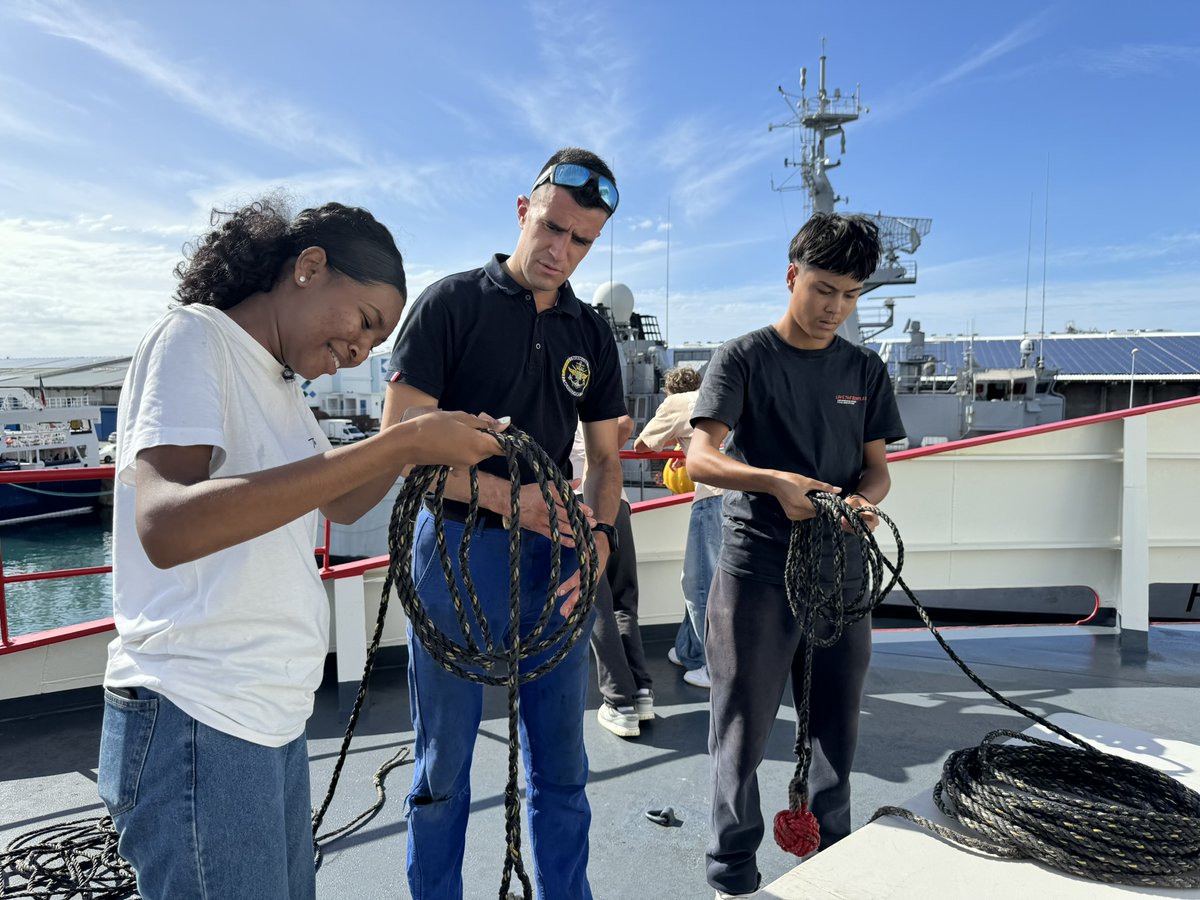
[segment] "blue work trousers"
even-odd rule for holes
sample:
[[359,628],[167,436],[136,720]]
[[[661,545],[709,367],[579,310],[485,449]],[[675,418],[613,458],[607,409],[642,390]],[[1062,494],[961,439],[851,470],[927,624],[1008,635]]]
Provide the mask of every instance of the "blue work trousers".
[[[583,737],[583,718],[588,678],[589,615],[574,646],[558,667],[519,688],[520,740],[527,785],[527,814],[532,852],[532,876],[539,900],[591,900],[586,872],[591,811],[585,794],[588,766]],[[408,832],[407,878],[414,900],[459,900],[463,895],[462,868],[465,834],[471,804],[470,767],[482,714],[483,688],[448,672],[425,650],[409,625],[409,679],[411,712],[416,734],[414,780],[407,802]],[[498,648],[509,642],[509,537],[504,529],[479,525],[472,536],[469,566],[483,611]],[[416,525],[413,571],[419,597],[439,630],[461,644],[462,637],[436,548],[433,515],[423,509]],[[545,604],[551,557],[548,539],[523,530],[520,561],[521,635],[529,635]],[[457,553],[465,525],[447,519],[444,531],[461,597],[467,603]],[[574,550],[562,549],[563,581],[578,568]],[[522,672],[537,667],[562,643],[520,664]],[[504,772],[495,772],[494,795],[502,795]],[[548,627],[551,631],[563,623],[556,610]]]

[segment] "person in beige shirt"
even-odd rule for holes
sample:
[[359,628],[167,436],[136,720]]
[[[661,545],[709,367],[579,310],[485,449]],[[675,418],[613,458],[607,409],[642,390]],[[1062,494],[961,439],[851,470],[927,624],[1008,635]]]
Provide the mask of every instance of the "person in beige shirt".
[[[677,634],[675,645],[668,653],[668,660],[685,669],[684,681],[706,689],[710,684],[704,654],[704,625],[708,592],[721,546],[721,523],[722,490],[696,482],[686,544],[682,580],[685,603],[685,614]],[[691,417],[701,380],[701,374],[691,367],[681,366],[669,370],[665,377],[666,397],[635,442],[634,449],[641,452],[657,452],[679,444],[686,453],[692,435]]]

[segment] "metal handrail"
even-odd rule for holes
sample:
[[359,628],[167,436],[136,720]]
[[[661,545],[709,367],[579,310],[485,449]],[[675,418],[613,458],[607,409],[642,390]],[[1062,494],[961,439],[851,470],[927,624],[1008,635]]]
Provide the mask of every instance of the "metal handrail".
[[[955,450],[1008,441],[1027,436],[1075,428],[1199,404],[1200,397],[1190,397],[1136,408],[1104,413],[1007,432],[890,453],[887,458],[892,462],[935,456]],[[7,583],[110,573],[111,566],[58,570],[12,576],[5,574],[0,555],[0,655],[20,649],[68,640],[86,633],[94,633],[113,627],[111,618],[22,637],[14,641],[8,638],[3,586]],[[38,470],[31,472],[0,472],[0,483],[21,483],[29,481],[60,481],[114,477],[113,466],[86,467]],[[358,576],[368,570],[386,565],[388,557],[379,557],[333,566],[329,566],[329,532],[327,528],[324,546],[315,551],[322,555],[321,578],[327,580]],[[687,502],[692,498],[687,493],[633,504],[634,511],[645,511],[667,505]],[[621,459],[658,459],[683,458],[685,454],[678,450],[653,453],[621,452]]]
[[[50,570],[12,575],[6,573],[2,552],[0,552],[0,655],[17,643],[9,638],[6,601],[6,586],[9,584],[112,573],[112,565]],[[67,467],[7,472],[0,470],[0,483],[18,484],[106,479],[115,479],[115,466]],[[323,580],[347,577],[343,566],[330,566],[331,523],[326,519],[323,545],[313,550],[320,559],[320,573]],[[634,451],[621,451],[622,458],[637,459],[658,459],[683,458],[682,451],[665,451],[658,453],[638,453]],[[351,565],[359,566],[363,561],[359,561]],[[66,640],[68,635],[59,639]]]

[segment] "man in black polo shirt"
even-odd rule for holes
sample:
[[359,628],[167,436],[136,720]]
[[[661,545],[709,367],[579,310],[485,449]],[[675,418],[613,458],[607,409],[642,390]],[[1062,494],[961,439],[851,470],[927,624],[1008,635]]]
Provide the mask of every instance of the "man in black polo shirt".
[[[426,289],[415,303],[394,345],[383,427],[399,422],[408,408],[426,406],[480,410],[506,417],[534,438],[566,473],[577,420],[583,422],[588,464],[584,496],[597,521],[595,534],[601,572],[610,553],[622,485],[616,420],[625,412],[615,341],[605,321],[575,296],[567,280],[595,242],[617,205],[617,192],[609,166],[589,151],[569,147],[554,154],[542,168],[529,194],[516,200],[520,235],[512,256],[496,255],[481,268],[449,276]],[[470,803],[470,763],[482,712],[482,687],[445,672],[408,629],[410,702],[416,736],[414,782],[408,798],[408,881],[415,900],[461,898],[463,845]],[[535,880],[541,900],[585,900],[592,897],[586,875],[590,810],[585,794],[587,763],[583,742],[583,717],[587,685],[588,634],[584,634],[557,668],[520,688],[520,710]],[[480,465],[480,505],[487,511],[471,541],[471,572],[495,640],[508,639],[508,539],[499,519],[510,507],[510,490],[503,456]],[[539,489],[526,471],[521,496],[522,629],[531,629],[545,604],[550,559],[549,514]],[[425,510],[417,524],[413,566],[421,601],[444,632],[455,633],[455,617],[434,543],[431,515]],[[564,616],[577,600],[578,571],[574,551],[564,550],[562,562],[570,581],[561,589]],[[446,539],[452,547],[461,540],[464,504],[447,501]],[[446,497],[463,502],[469,495],[466,470],[451,475]],[[569,534],[570,524],[559,506],[559,529]],[[554,650],[523,664],[532,669]]]

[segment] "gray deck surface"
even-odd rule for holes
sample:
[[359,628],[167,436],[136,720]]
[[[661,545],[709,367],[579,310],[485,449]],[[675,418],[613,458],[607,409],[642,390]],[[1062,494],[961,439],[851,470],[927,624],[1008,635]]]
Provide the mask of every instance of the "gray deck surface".
[[[637,740],[619,740],[596,725],[594,711],[600,699],[593,682],[587,725],[593,817],[589,874],[597,900],[712,897],[704,881],[703,857],[708,833],[707,693],[682,683],[682,671],[666,662],[667,642],[652,639],[647,646],[655,682],[658,717]],[[1116,635],[1069,628],[953,630],[946,634],[959,653],[991,686],[1040,713],[1076,712],[1200,745],[1200,723],[1195,690],[1200,684],[1200,629],[1190,626],[1153,626],[1147,655],[1122,655]],[[987,731],[1000,726],[1021,730],[1029,724],[996,705],[962,675],[927,634],[877,632],[854,777],[854,823],[861,826],[880,804],[899,803],[935,782],[949,751],[977,743]],[[100,708],[96,706],[30,719],[0,721],[0,848],[19,833],[56,821],[99,814],[95,778]],[[409,898],[404,878],[405,826],[402,807],[412,770],[408,764],[391,774],[388,804],[371,823],[328,849],[317,883],[320,898]],[[493,690],[487,703],[473,770],[473,803],[465,869],[468,898],[496,898],[503,856],[502,797],[506,754],[503,697]],[[326,826],[341,825],[375,799],[370,775],[390,754],[413,741],[402,669],[390,668],[375,674],[370,711],[360,726]],[[786,802],[786,784],[791,774],[794,713],[788,702],[781,709],[760,777],[767,822]],[[334,687],[323,688],[309,730],[315,804],[323,796],[342,733]],[[758,860],[766,884],[797,863],[777,848],[768,833]],[[683,825],[664,829],[643,818],[646,808],[672,806]]]

